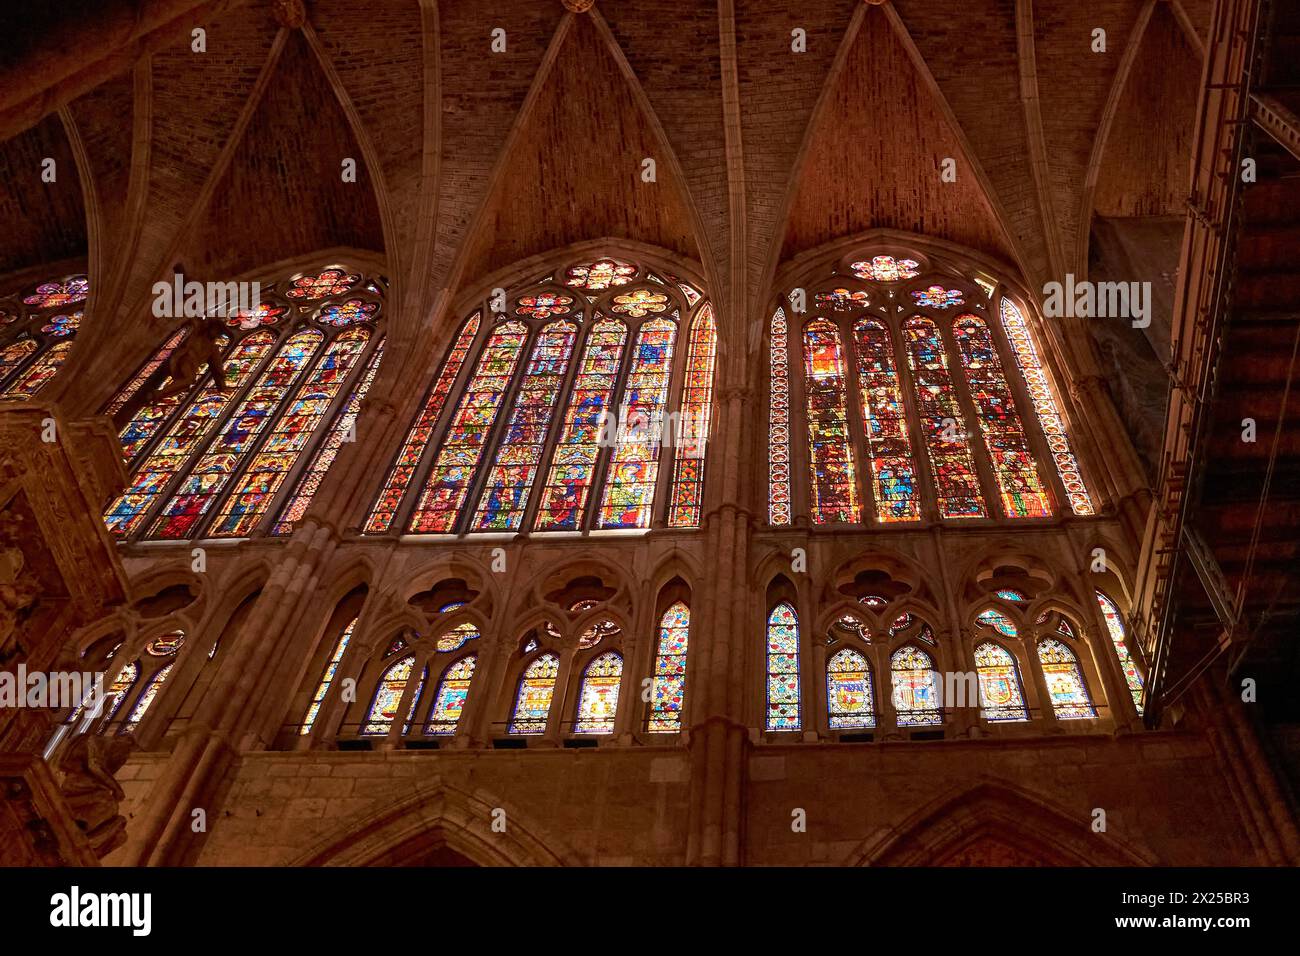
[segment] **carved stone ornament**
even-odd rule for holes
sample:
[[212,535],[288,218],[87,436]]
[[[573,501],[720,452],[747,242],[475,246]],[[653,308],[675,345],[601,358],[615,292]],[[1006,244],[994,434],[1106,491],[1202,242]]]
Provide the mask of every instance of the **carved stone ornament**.
[[562,4],[567,11],[574,13],[584,13],[590,10],[594,6],[595,0],[562,0]]
[[126,819],[118,814],[118,807],[125,793],[114,777],[134,748],[134,739],[130,737],[106,737],[84,734],[74,738],[60,762],[64,777],[61,789],[70,812],[97,856],[103,857],[126,841]]

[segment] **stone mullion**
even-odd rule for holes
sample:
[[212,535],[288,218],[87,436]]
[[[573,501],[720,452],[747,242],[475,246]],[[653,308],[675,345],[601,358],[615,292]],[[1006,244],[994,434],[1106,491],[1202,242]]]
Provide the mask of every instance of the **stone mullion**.
[[507,620],[499,618],[494,620],[489,630],[480,637],[481,644],[465,706],[454,739],[457,747],[485,747],[494,735],[492,728],[493,704],[500,698],[500,689],[505,688],[513,645]]
[[[947,614],[948,652],[949,667],[953,671],[975,672],[973,634],[967,622],[962,619],[954,588],[947,549],[944,545],[945,529],[937,527],[931,529],[930,539],[934,550],[932,558],[939,571],[939,581],[944,597],[944,608]],[[979,702],[978,693],[972,709],[971,702],[967,701],[967,706],[959,710],[954,708],[952,701],[942,700],[947,726],[953,736],[964,737],[974,736],[972,732],[979,724]],[[948,686],[957,686],[953,681]]]

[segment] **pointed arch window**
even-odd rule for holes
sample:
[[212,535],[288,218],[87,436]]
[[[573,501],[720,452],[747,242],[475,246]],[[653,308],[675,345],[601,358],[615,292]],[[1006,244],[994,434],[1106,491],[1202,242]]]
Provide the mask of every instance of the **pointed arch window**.
[[[768,350],[768,521],[773,527],[788,526],[801,514],[813,525],[864,523],[870,525],[929,520],[961,522],[971,519],[1037,520],[1053,517],[1064,500],[1078,516],[1095,512],[1045,366],[1021,307],[999,290],[1006,288],[947,251],[930,258],[867,250],[844,256],[819,287],[786,289],[792,308],[813,313],[801,321],[803,361],[791,369],[787,354],[790,332],[784,308],[778,308],[770,320]],[[803,398],[794,412],[808,431],[808,443],[788,445],[791,393]],[[807,487],[790,481],[792,463],[807,469]],[[807,500],[794,501],[792,484],[799,486]],[[852,412],[846,409],[848,394],[855,395]]]
[[[133,472],[128,490],[108,507],[104,520],[113,534],[167,540],[198,536],[245,537],[259,532],[283,508],[275,533],[286,533],[305,512],[344,436],[336,433],[350,406],[354,414],[377,368],[381,351],[382,287],[372,281],[342,301],[304,295],[299,302],[277,297],[281,283],[270,283],[268,297],[254,308],[222,318],[224,332],[215,338],[227,387],[223,388],[205,364],[199,368],[197,385],[177,391],[164,373],[168,359],[196,332],[191,324],[175,331],[105,407],[109,414],[120,412],[129,402],[138,408],[118,434]],[[343,270],[331,269],[339,274],[334,284],[356,285]],[[307,290],[309,286],[289,285],[286,290]]]
[[1028,713],[1025,703],[1018,669],[1014,658],[1010,652],[990,640],[977,645],[974,655],[977,671],[982,717],[989,722],[1022,722],[1028,720]]
[[476,665],[476,655],[470,654],[449,665],[444,672],[437,689],[425,731],[425,735],[455,735],[468,695]]
[[140,723],[154,702],[175,665],[171,663],[156,672],[149,681],[144,691],[126,719],[122,729],[123,733],[133,733]]
[[1110,639],[1124,674],[1126,685],[1131,695],[1139,715],[1143,714],[1144,685],[1142,675],[1134,658],[1127,648],[1126,635],[1123,619],[1116,604],[1101,591],[1096,591],[1096,596],[1105,621]]
[[1014,517],[1045,517],[1053,514],[1042,483],[988,326],[983,320],[972,314],[964,314],[954,321],[953,332],[981,429],[1002,497],[1005,514]]
[[74,307],[85,301],[89,294],[89,280],[84,276],[72,276],[62,280],[42,283],[23,298],[0,303],[0,400],[23,400],[35,396],[53,379],[66,360],[84,315],[83,309]]
[[682,724],[690,618],[689,607],[679,600],[667,609],[662,617],[650,691],[650,709],[647,726],[649,732],[680,732]]
[[832,730],[875,728],[874,699],[870,666],[863,654],[851,648],[844,648],[832,655],[827,664],[827,682],[828,726]]
[[109,703],[101,730],[111,722],[131,694],[140,675],[140,666],[138,662],[132,662],[125,665],[111,684],[106,693]]
[[[557,268],[503,300],[495,298],[475,311],[462,330],[370,513],[365,532],[380,535],[399,523],[411,533],[471,534],[476,532],[634,530],[699,526],[717,350],[717,331],[711,304],[689,282],[668,279],[643,266],[606,257]],[[499,319],[493,328],[477,333],[478,316],[491,313]],[[690,329],[686,349],[678,348],[679,327]],[[672,450],[671,470],[663,461],[664,448]]]
[[511,735],[540,735],[546,732],[559,666],[559,658],[551,653],[544,653],[531,662],[524,671],[519,683],[508,731]]
[[409,655],[392,664],[386,669],[377,687],[361,731],[362,736],[386,736],[397,716],[401,701],[414,667],[415,660],[414,655]]
[[1055,715],[1058,720],[1095,718],[1096,712],[1075,653],[1063,642],[1050,637],[1038,641],[1037,652]]
[[796,612],[790,604],[783,602],[774,607],[768,617],[766,629],[767,651],[767,686],[766,691],[767,711],[766,726],[768,731],[798,731],[801,727],[801,700],[799,678],[799,627]]
[[302,723],[300,730],[301,736],[310,734],[349,643],[358,619],[354,617],[344,628],[327,663]]
[[584,671],[579,693],[577,717],[573,729],[574,734],[613,734],[616,719],[623,666],[622,656],[614,652],[606,652],[596,657],[589,663]]
[[905,645],[894,652],[891,656],[892,697],[898,725],[903,726],[932,725],[942,723],[942,716],[939,706],[939,678],[929,655],[915,646]]

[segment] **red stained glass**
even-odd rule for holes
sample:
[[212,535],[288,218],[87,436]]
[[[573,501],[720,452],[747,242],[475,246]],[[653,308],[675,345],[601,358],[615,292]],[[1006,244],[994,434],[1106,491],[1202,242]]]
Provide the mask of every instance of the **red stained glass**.
[[554,316],[568,315],[572,310],[573,297],[565,295],[545,294],[520,297],[515,314],[539,319],[544,319]]
[[5,387],[2,397],[7,400],[19,400],[33,397],[53,379],[65,361],[73,345],[72,340],[64,340],[56,343],[42,352],[39,357]]
[[426,397],[424,403],[403,444],[396,461],[390,469],[378,498],[373,506],[364,530],[369,534],[384,533],[390,528],[415,471],[427,447],[442,410],[466,359],[479,327],[482,313],[475,312],[462,326],[443,365],[441,373]]
[[621,286],[631,282],[637,273],[637,266],[609,258],[603,258],[590,263],[574,266],[567,270],[565,284],[571,287],[594,291],[600,291],[613,287]]
[[813,521],[819,524],[838,522],[859,523],[861,518],[855,474],[854,454],[848,428],[845,368],[839,330],[833,323],[824,319],[815,319],[806,325],[804,333],[811,499],[810,510]]
[[855,261],[849,266],[853,273],[860,278],[881,282],[893,282],[916,277],[919,273],[919,264],[914,259],[900,259],[887,255],[879,255],[867,260]]
[[484,345],[476,370],[466,387],[425,485],[410,523],[410,531],[418,533],[447,533],[452,531],[467,497],[486,443],[511,384],[528,334],[528,327],[518,320],[497,325]]
[[379,309],[378,303],[353,298],[341,303],[332,303],[323,307],[318,316],[318,321],[324,324],[336,327],[344,327],[365,321],[372,320]]
[[918,520],[921,515],[917,476],[908,429],[906,412],[895,364],[892,335],[881,321],[874,319],[861,319],[854,325],[854,338],[857,361],[861,409],[873,479],[877,520],[884,522]]
[[944,517],[983,517],[985,512],[963,415],[956,397],[947,362],[947,356],[937,328],[931,320],[918,316],[905,322],[904,333],[910,368],[913,376],[921,427],[935,479],[940,515]]
[[63,282],[44,283],[38,286],[33,294],[23,298],[24,303],[39,309],[60,307],[86,300],[89,292],[89,280],[84,276],[75,276]]
[[978,317],[968,314],[959,317],[954,323],[953,332],[971,396],[979,417],[981,429],[999,486],[1005,511],[1008,517],[1047,517],[1052,512],[1009,387],[987,325]]
[[250,330],[265,326],[274,324],[288,312],[286,308],[265,303],[261,303],[254,309],[240,311],[224,319],[227,325],[245,330]]
[[829,292],[819,293],[815,298],[815,302],[820,309],[838,312],[856,311],[867,307],[869,302],[867,293],[862,291],[853,291],[843,288],[837,288]]
[[716,329],[711,305],[706,303],[697,314],[692,325],[687,355],[676,460],[669,502],[668,524],[672,527],[698,527],[701,514],[706,446],[710,428],[716,355]]
[[348,291],[360,281],[361,276],[338,269],[327,269],[316,275],[307,275],[293,280],[291,287],[285,294],[289,297],[295,299],[313,300],[341,294]]

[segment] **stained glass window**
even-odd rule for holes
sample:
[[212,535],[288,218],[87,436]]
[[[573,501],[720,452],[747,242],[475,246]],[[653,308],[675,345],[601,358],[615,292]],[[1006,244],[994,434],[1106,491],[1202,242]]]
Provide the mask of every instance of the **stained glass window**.
[[1047,373],[1039,357],[1032,332],[1021,311],[1010,298],[1002,297],[1000,308],[1002,323],[1054,461],[1055,466],[1067,493],[1073,512],[1077,515],[1092,515],[1095,511],[1073,450]]
[[877,319],[861,319],[853,326],[857,360],[861,410],[874,483],[877,519],[883,522],[916,520],[921,517],[919,491],[904,403],[895,365],[892,337],[884,324]]
[[1143,679],[1135,661],[1127,648],[1125,628],[1118,608],[1112,600],[1102,592],[1096,591],[1096,596],[1104,618],[1110,638],[1124,674],[1126,683],[1139,715],[1143,714]]
[[376,346],[363,376],[351,393],[346,404],[338,413],[325,439],[315,453],[310,463],[299,478],[272,530],[273,535],[291,534],[296,522],[304,516],[315,494],[343,444],[355,440],[355,424],[361,405],[377,373],[382,356],[384,344],[382,338]]
[[980,613],[976,619],[978,623],[991,628],[1004,636],[1013,638],[1017,636],[1017,630],[1011,619],[1004,614],[991,608]]
[[61,314],[47,318],[41,327],[41,331],[53,337],[60,338],[74,335],[79,328],[83,313],[78,312],[71,314]]
[[[121,409],[139,390],[178,346],[182,343],[189,333],[189,326],[184,326],[171,336],[157,352],[145,364],[129,382],[118,393],[105,410],[110,415]],[[127,460],[132,456],[128,455]]]
[[1005,649],[992,642],[983,642],[975,648],[975,655],[982,717],[991,722],[1018,722],[1028,720],[1028,713],[1025,705],[1018,671],[1014,657]]
[[345,627],[336,644],[332,654],[324,669],[323,673],[303,721],[300,731],[301,736],[310,734],[349,642],[358,619],[354,617]]
[[477,639],[480,635],[476,626],[470,622],[463,622],[450,630],[437,640],[436,645],[437,651],[441,653],[451,652],[458,649],[470,640]]
[[429,670],[427,666],[423,670],[416,687],[412,695],[410,704],[402,728],[401,732],[403,736],[409,734],[414,717],[420,701],[422,693],[429,676]]
[[707,302],[697,314],[691,328],[681,407],[681,423],[669,507],[668,524],[672,527],[697,527],[700,522],[706,447],[710,426],[717,339],[712,307]]
[[612,651],[595,657],[585,669],[580,688],[577,717],[573,729],[574,734],[613,734],[618,703],[623,664],[622,657]]
[[944,309],[963,304],[964,299],[960,290],[956,289],[946,289],[940,285],[932,285],[925,289],[913,291],[911,295],[917,306],[938,309]]
[[615,446],[610,457],[597,523],[599,528],[645,528],[649,526],[655,491],[663,428],[677,327],[673,320],[661,318],[644,322],[638,333],[622,398]]
[[1002,599],[1015,603],[1024,604],[1026,601],[1024,594],[1016,590],[1003,588],[996,591],[996,596]]
[[394,464],[389,471],[380,494],[373,507],[365,528],[365,533],[378,534],[387,531],[391,525],[412,477],[429,442],[442,410],[466,359],[479,327],[481,314],[476,312],[463,324],[447,357],[437,380],[431,388]]
[[984,516],[985,510],[964,421],[952,383],[946,352],[935,323],[926,318],[917,315],[903,324],[910,369],[913,376],[921,427],[935,480],[940,515],[947,518]]
[[89,280],[84,276],[74,276],[63,282],[52,282],[39,285],[33,294],[23,298],[24,304],[40,309],[60,307],[77,303],[87,299],[89,292]]
[[322,335],[314,329],[306,329],[290,337],[265,369],[204,454],[198,458],[150,528],[149,536],[155,538],[184,538],[193,531],[223,491],[242,458],[252,447],[290,390],[306,370],[322,339]]
[[798,731],[801,727],[801,714],[799,676],[799,631],[797,617],[793,608],[787,603],[780,603],[770,613],[767,623],[767,715],[766,726],[768,731]]
[[567,270],[565,284],[571,287],[594,291],[599,291],[629,283],[637,274],[636,266],[609,258],[602,258],[590,263],[573,266]]
[[872,682],[869,664],[862,654],[850,648],[845,648],[834,654],[827,662],[827,692],[829,728],[833,730],[874,728],[875,722]]
[[517,530],[521,526],[549,434],[554,413],[568,369],[578,329],[571,321],[556,321],[542,329],[536,340],[522,379],[471,524],[471,530]]
[[580,364],[572,386],[563,429],[556,444],[541,496],[535,523],[536,530],[573,530],[580,527],[600,450],[600,438],[612,401],[628,333],[625,325],[617,320],[602,319],[596,322],[587,336]]
[[892,698],[898,724],[902,726],[929,725],[941,723],[939,675],[935,670],[931,658],[923,650],[906,644],[891,655]]
[[1038,641],[1037,651],[1056,718],[1062,720],[1092,718],[1097,715],[1088,692],[1079,663],[1073,652],[1064,643],[1053,638],[1045,638]]
[[954,323],[953,332],[986,445],[1001,492],[1006,514],[1011,517],[1046,517],[1052,513],[1011,392],[987,325],[976,316],[968,314],[959,317]]
[[174,420],[153,452],[146,457],[133,477],[131,487],[107,509],[105,519],[110,531],[118,535],[129,535],[139,528],[149,510],[167,489],[193,452],[202,446],[213,431],[238,392],[269,353],[275,341],[274,333],[262,330],[245,337],[231,349],[224,361],[224,371],[230,390],[223,391],[210,381],[196,394],[178,418]]
[[852,262],[849,268],[860,278],[881,282],[893,282],[916,277],[919,273],[919,262],[908,258],[900,259],[887,255],[877,255],[870,259]]
[[[370,333],[366,328],[352,328],[337,335],[291,397],[257,453],[250,460],[220,509],[209,532],[212,537],[245,536],[255,529],[336,400],[369,341]],[[281,400],[273,399],[278,407]]]
[[769,397],[769,477],[768,486],[769,520],[772,525],[788,525],[791,521],[790,430],[788,328],[784,311],[778,308],[771,319],[769,361],[770,374]]
[[661,619],[658,642],[650,691],[650,704],[647,728],[648,732],[679,732],[682,728],[690,613],[686,604],[679,601],[668,608]]
[[466,702],[476,664],[476,655],[468,655],[447,667],[439,683],[425,730],[425,735],[454,735]]
[[157,696],[170,673],[175,665],[171,663],[157,671],[149,681],[144,691],[130,713],[122,729],[123,733],[132,733],[142,720]]
[[814,298],[818,307],[836,312],[846,312],[858,310],[866,307],[869,303],[868,293],[861,291],[854,291],[844,288],[836,288],[828,292],[820,293]]
[[37,359],[11,381],[4,389],[3,398],[12,400],[30,398],[34,396],[53,379],[67,357],[72,347],[71,340],[62,340],[51,346],[41,353]]
[[511,735],[538,735],[545,734],[559,666],[559,658],[554,654],[546,653],[533,660],[525,670],[520,682],[508,731]]
[[378,303],[353,298],[341,303],[332,303],[321,308],[318,319],[321,323],[336,327],[344,327],[365,321],[372,320],[379,309]]
[[407,683],[410,678],[414,665],[414,655],[408,655],[389,666],[381,678],[361,731],[362,736],[386,736],[396,718]]
[[487,340],[474,373],[466,387],[420,497],[419,503],[410,523],[412,532],[451,532],[464,503],[488,438],[513,377],[528,334],[528,328],[523,322],[512,321],[496,326]]
[[855,475],[852,445],[848,430],[845,366],[838,328],[830,321],[818,318],[811,321],[805,326],[804,338],[810,466],[811,514],[814,522],[820,524],[835,522],[858,523],[861,519]]
[[112,720],[129,696],[139,676],[140,670],[138,663],[132,662],[123,667],[106,692],[106,697],[109,702],[104,723],[105,725]]
[[615,296],[611,308],[613,312],[630,316],[634,318],[640,318],[653,313],[664,313],[671,305],[669,298],[666,294],[646,289],[638,289],[631,292]]
[[349,290],[360,281],[360,276],[335,268],[327,269],[316,275],[303,276],[293,281],[290,288],[285,294],[292,299],[319,299],[341,294]]
[[287,308],[263,302],[251,309],[238,311],[224,319],[227,325],[244,330],[251,330],[262,326],[275,324],[289,312]]
[[14,341],[0,351],[0,383],[6,378],[38,349],[39,344],[35,339],[25,336]]

